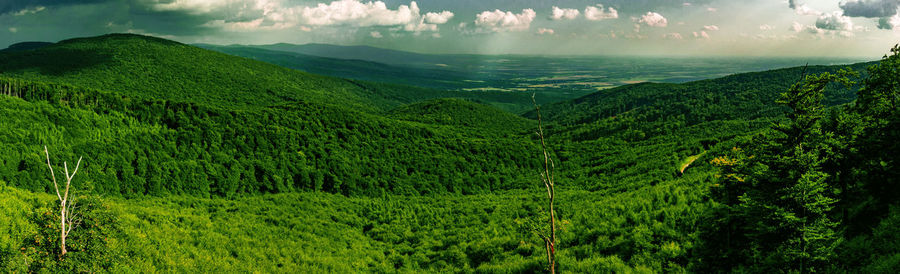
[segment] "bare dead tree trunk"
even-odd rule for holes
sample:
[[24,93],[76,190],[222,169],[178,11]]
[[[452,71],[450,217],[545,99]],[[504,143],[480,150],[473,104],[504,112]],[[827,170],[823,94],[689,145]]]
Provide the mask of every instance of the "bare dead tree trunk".
[[45,153],[48,165],[56,193],[60,202],[60,243],[61,251],[60,258],[67,254],[66,245],[66,239],[73,227],[80,225],[80,218],[75,214],[76,204],[74,197],[70,201],[68,196],[72,180],[79,168],[82,157],[80,157],[73,172],[70,174],[67,166],[67,162],[64,162],[64,168],[66,175],[66,183],[64,192],[61,195],[50,159],[47,147],[45,145]]
[[548,197],[549,211],[550,218],[549,219],[550,232],[549,236],[541,235],[545,242],[545,246],[547,254],[549,270],[550,273],[555,273],[556,267],[556,249],[555,216],[554,204],[555,192],[554,181],[552,171],[555,166],[547,148],[542,127],[542,119],[539,106],[537,105],[533,93],[532,100],[536,111],[539,124],[539,128],[537,133],[540,138],[543,156],[543,167],[544,169],[541,174],[542,180],[547,190]]

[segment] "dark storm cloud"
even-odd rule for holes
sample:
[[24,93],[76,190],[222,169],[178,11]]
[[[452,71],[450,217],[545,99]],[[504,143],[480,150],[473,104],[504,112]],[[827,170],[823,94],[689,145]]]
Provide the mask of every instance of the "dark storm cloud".
[[[20,24],[36,24],[41,25],[56,22],[59,16],[65,16],[69,28],[74,27],[83,30],[93,30],[99,33],[112,32],[142,32],[177,36],[200,35],[215,33],[219,29],[203,25],[210,20],[228,18],[228,11],[217,11],[209,13],[196,13],[190,10],[162,10],[154,8],[155,4],[172,2],[169,0],[48,0],[26,1],[8,1],[0,0],[0,14],[4,14],[14,17],[23,17],[15,20]],[[17,12],[25,10],[35,10],[39,7],[47,8],[36,12],[21,14],[27,16],[15,16]],[[20,26],[24,29],[29,26]]]
[[5,0],[0,2],[0,15],[8,13],[18,12],[22,10],[41,6],[46,7],[50,7],[80,4],[90,4],[108,2],[113,0]]
[[797,1],[795,0],[789,0],[789,7],[792,9],[796,9],[797,7]]
[[900,5],[900,0],[850,0],[840,4],[840,6],[846,16],[857,17],[877,18],[880,17],[889,17],[897,14],[898,8]]

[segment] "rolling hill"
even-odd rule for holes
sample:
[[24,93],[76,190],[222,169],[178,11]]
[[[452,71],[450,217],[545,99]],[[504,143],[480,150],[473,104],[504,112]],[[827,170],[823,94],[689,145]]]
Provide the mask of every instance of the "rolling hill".
[[[36,50],[0,54],[0,85],[11,88],[10,96],[3,96],[2,110],[17,118],[3,120],[3,127],[19,129],[4,132],[5,151],[0,162],[0,177],[24,189],[44,191],[48,186],[39,182],[44,170],[34,162],[39,146],[46,144],[67,155],[85,155],[91,167],[84,174],[98,192],[125,196],[178,194],[227,196],[257,193],[290,192],[304,189],[348,194],[478,192],[504,188],[515,188],[523,183],[521,167],[536,165],[534,161],[516,161],[532,153],[524,136],[487,141],[479,131],[494,131],[489,128],[462,132],[435,125],[396,120],[380,114],[405,102],[459,94],[404,86],[385,85],[315,75],[156,38],[133,35],[108,35],[99,37],[68,40]],[[484,183],[463,186],[449,174],[478,178]]]
[[263,106],[300,100],[339,105],[352,105],[362,109],[379,110],[414,101],[418,98],[429,98],[453,96],[439,91],[405,86],[387,85],[356,81],[310,74],[266,63],[228,55],[158,38],[129,34],[111,34],[98,37],[71,39],[30,51],[0,53],[0,71],[4,76],[50,83],[67,84],[104,90],[109,90],[133,97],[150,98],[217,106]]

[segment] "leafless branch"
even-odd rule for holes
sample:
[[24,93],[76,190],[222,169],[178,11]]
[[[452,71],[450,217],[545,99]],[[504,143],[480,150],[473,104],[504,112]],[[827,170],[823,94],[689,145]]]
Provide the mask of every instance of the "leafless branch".
[[60,195],[60,194],[57,182],[55,178],[55,176],[53,168],[50,162],[50,159],[48,150],[46,146],[44,146],[45,150],[45,153],[47,161],[48,166],[50,170],[52,181],[53,183],[59,200],[62,201],[63,199]]
[[77,209],[78,209],[77,200],[73,197],[70,201],[69,196],[72,181],[79,168],[83,157],[80,156],[72,173],[69,172],[67,162],[63,163],[66,179],[65,192],[61,194],[50,159],[47,147],[45,146],[45,152],[47,163],[51,173],[52,181],[60,203],[60,242],[61,252],[60,257],[64,256],[67,252],[66,247],[66,239],[73,228],[81,224],[81,216]]
[[540,109],[535,100],[535,93],[532,96],[532,101],[535,108],[538,120],[538,129],[537,133],[540,140],[544,160],[543,165],[543,170],[541,173],[541,178],[547,190],[548,195],[550,235],[547,237],[542,234],[538,234],[544,239],[547,254],[549,269],[549,273],[555,273],[556,267],[555,250],[556,246],[555,215],[554,205],[555,193],[554,178],[552,172],[555,166],[548,150],[547,147],[543,130],[543,124]]

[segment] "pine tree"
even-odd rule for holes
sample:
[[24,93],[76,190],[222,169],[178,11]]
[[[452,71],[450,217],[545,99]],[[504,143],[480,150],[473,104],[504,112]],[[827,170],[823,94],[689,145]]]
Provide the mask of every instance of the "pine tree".
[[830,184],[830,176],[821,168],[830,155],[833,134],[822,130],[821,121],[824,116],[824,107],[821,102],[826,87],[835,82],[849,85],[849,71],[842,71],[836,74],[826,73],[804,77],[781,96],[778,102],[791,110],[787,115],[787,121],[774,125],[773,130],[753,137],[745,149],[736,148],[726,156],[714,159],[713,164],[723,168],[718,185],[713,186],[712,196],[722,207],[718,223],[724,225],[722,233],[728,243],[711,245],[727,252],[726,257],[731,264],[717,266],[726,268],[737,267],[756,272],[770,270],[791,270],[805,272],[821,269],[829,258],[833,257],[835,247],[840,243],[840,237],[835,230],[837,222],[832,220],[831,211],[835,202],[834,188]]

